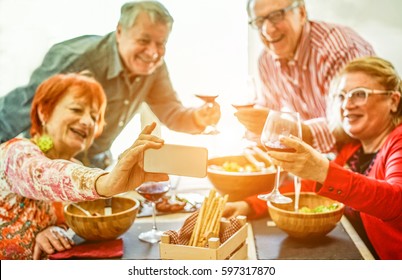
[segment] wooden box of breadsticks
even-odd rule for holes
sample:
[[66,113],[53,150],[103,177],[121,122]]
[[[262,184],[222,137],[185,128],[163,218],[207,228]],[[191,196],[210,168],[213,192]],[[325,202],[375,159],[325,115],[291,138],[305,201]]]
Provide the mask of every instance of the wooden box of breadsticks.
[[187,218],[182,227],[178,231],[170,230],[164,233],[159,244],[160,248],[160,259],[185,260],[232,260],[247,259],[248,255],[247,239],[248,225],[246,221],[246,217],[242,216],[228,220],[222,218],[223,209],[227,200],[227,195],[223,197],[218,195],[213,188],[205,199],[200,209]]

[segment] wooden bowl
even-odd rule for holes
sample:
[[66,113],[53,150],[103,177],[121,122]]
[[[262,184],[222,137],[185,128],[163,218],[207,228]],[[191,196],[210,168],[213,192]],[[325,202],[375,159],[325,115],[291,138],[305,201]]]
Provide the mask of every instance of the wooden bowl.
[[[229,196],[228,201],[234,201],[241,200],[249,196],[263,193],[267,193],[271,191],[274,185],[276,172],[272,169],[266,171],[252,172],[233,172],[217,170],[209,166],[214,165],[222,166],[226,161],[235,162],[242,166],[243,166],[249,163],[245,157],[241,155],[236,155],[234,156],[227,156],[212,158],[208,160],[208,165],[207,174],[208,178],[218,192],[222,194],[228,194]],[[281,176],[281,183],[284,178],[286,176]],[[257,156],[257,160],[261,160]],[[284,171],[281,175],[285,175]]]
[[87,216],[82,211],[70,204],[66,205],[64,208],[64,213],[67,225],[79,236],[89,241],[102,240],[109,240],[117,238],[129,229],[135,220],[139,209],[140,204],[139,201],[133,198],[125,197],[112,197],[112,214],[104,216],[105,200],[102,199],[93,201],[80,202],[76,204],[89,211],[93,216]]
[[295,193],[285,193],[285,195],[293,199],[293,202],[288,204],[278,204],[268,201],[268,210],[272,220],[276,223],[277,227],[286,232],[289,236],[297,238],[314,238],[324,236],[334,229],[336,225],[340,220],[344,211],[344,205],[341,203],[325,197],[315,194],[317,193],[301,192],[299,200],[299,209],[305,206],[311,209],[321,205],[325,206],[329,206],[336,203],[340,206],[334,210],[329,212],[319,213],[305,213],[295,212],[294,209]]

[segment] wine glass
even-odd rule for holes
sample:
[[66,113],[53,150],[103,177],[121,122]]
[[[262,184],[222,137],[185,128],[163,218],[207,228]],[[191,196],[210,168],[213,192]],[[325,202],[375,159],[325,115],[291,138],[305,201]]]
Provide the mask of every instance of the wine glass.
[[256,81],[255,77],[250,75],[251,76],[248,76],[246,84],[246,88],[241,90],[242,94],[238,96],[237,97],[233,103],[232,101],[232,106],[237,110],[251,108],[253,108],[256,103],[257,97],[257,88]]
[[[231,105],[238,111],[244,109],[252,109],[256,105],[257,97],[257,86],[255,76],[249,75],[245,84],[244,83],[245,87],[243,87],[238,91],[242,94],[238,94],[232,102]],[[242,137],[242,141],[246,147],[254,145],[259,139],[259,135],[254,133],[247,129],[245,125],[244,130]]]
[[[196,97],[204,101],[207,105],[209,109],[212,109],[214,106],[215,99],[220,95],[211,95],[195,94]],[[216,124],[209,124],[205,129],[202,134],[209,135],[215,135],[220,133],[216,127]]]
[[[301,138],[301,126],[300,117],[298,113],[294,112],[282,112],[270,110],[263,129],[261,136],[261,142],[267,151],[295,152],[295,150],[281,144],[279,140],[281,136],[286,136],[293,135]],[[288,197],[282,195],[279,190],[280,178],[280,168],[278,165],[276,168],[276,175],[275,184],[274,188],[272,192],[268,194],[258,196],[259,198],[264,200],[268,200],[272,202],[283,204],[292,202],[292,199]]]
[[156,207],[155,203],[159,201],[170,189],[170,182],[147,182],[136,188],[137,192],[147,200],[151,202],[152,206],[153,225],[152,229],[146,232],[142,232],[138,237],[142,241],[150,243],[155,243],[159,242],[162,235],[163,231],[158,230],[156,224]]
[[177,194],[177,189],[180,182],[181,177],[176,175],[169,175],[170,189],[170,197],[169,202],[173,204],[177,202],[176,196]]

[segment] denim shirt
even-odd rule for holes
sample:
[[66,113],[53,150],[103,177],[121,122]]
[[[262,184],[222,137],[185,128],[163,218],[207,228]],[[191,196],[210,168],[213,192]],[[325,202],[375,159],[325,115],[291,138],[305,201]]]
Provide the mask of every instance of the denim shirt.
[[[146,102],[161,122],[171,129],[189,133],[199,133],[200,129],[194,121],[192,116],[193,108],[184,108],[172,86],[167,68],[165,63],[151,74],[146,76],[137,76],[134,80],[129,79],[129,75],[124,68],[118,53],[115,32],[112,32],[104,36],[86,35],[68,40],[52,46],[45,56],[42,63],[33,73],[28,84],[17,88],[0,98],[0,144],[16,136],[22,132],[29,136],[30,122],[30,111],[32,99],[38,85],[47,78],[58,73],[78,72],[84,70],[90,70],[94,75],[95,79],[101,83],[107,96],[107,104],[105,117],[106,125],[101,136],[96,139],[87,154],[89,161],[99,155],[108,151],[115,139],[135,114],[142,102]],[[96,164],[99,168],[105,168]]]

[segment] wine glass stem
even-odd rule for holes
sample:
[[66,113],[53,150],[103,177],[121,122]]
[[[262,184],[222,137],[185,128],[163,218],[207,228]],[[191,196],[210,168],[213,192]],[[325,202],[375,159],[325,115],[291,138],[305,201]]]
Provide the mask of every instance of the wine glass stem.
[[173,187],[172,185],[171,190],[171,196],[169,200],[169,201],[173,203],[176,202],[176,187]]
[[156,221],[156,207],[155,202],[152,201],[151,203],[152,207],[153,224],[153,230],[157,231],[155,230],[157,230]]
[[301,185],[300,178],[298,176],[294,176],[294,180],[295,196],[295,202],[294,209],[295,207],[295,212],[298,212],[299,208],[299,198],[301,189]]
[[280,176],[280,166],[277,166],[276,176],[275,181],[274,193],[278,193],[279,192]]

